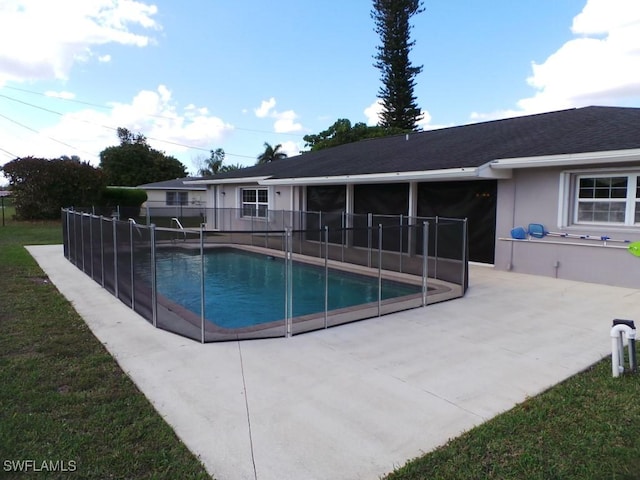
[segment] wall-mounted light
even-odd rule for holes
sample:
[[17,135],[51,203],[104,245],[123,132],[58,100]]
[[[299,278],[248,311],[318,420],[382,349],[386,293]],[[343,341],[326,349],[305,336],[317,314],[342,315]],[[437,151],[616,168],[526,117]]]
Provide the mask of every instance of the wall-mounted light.
[[276,191],[277,196],[278,195],[281,195],[281,192],[280,191]]
[[222,195],[226,195],[226,192],[224,191],[221,192]]

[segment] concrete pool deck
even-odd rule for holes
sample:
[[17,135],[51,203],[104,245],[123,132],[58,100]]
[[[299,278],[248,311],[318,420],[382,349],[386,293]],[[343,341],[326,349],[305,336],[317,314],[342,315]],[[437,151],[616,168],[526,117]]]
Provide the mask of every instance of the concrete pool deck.
[[464,298],[289,338],[208,344],[202,344],[156,329],[66,260],[59,245],[26,247],[62,294],[69,299],[94,333],[190,449],[199,456],[209,472],[219,480],[253,479],[266,480],[377,479],[414,457],[431,450],[459,434],[584,369],[610,353],[610,330],[612,318],[640,319],[640,290],[614,287],[497,271],[488,267],[471,266],[470,287]]

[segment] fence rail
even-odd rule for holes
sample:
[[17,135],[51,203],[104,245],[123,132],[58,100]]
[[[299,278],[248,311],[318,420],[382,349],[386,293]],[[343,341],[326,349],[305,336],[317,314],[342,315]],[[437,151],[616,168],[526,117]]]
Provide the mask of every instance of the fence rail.
[[[287,336],[415,307],[464,295],[467,285],[466,220],[434,218],[412,218],[400,216],[330,214],[318,212],[266,212],[265,217],[247,218],[237,209],[199,209],[199,216],[176,216],[172,211],[166,225],[164,217],[149,209],[138,211],[123,219],[124,208],[108,212],[111,216],[97,215],[95,209],[64,209],[62,213],[65,256],[80,269],[155,326],[203,342]],[[222,292],[210,289],[228,268],[215,264],[220,253],[231,249],[277,261],[258,267],[243,267],[237,289],[252,288],[254,310],[261,311],[261,303],[276,305],[273,319],[261,321],[249,313],[238,324],[228,325],[220,312],[240,308]],[[340,293],[333,283],[356,275],[368,285],[365,289],[373,293],[359,303],[339,304]],[[300,275],[301,263],[316,277],[322,277],[319,286],[311,288]],[[264,284],[255,286],[252,269],[273,276]],[[321,305],[309,314],[301,305],[307,301]],[[271,280],[283,281],[281,287],[272,287]]]

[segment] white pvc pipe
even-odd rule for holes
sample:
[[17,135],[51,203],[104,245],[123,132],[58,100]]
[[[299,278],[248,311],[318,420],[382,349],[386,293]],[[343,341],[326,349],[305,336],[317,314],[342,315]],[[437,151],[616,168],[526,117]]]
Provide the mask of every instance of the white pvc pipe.
[[[636,330],[624,324],[618,324],[613,326],[610,333],[612,341],[612,373],[614,377],[618,377],[624,370],[624,354],[623,337],[626,336],[627,340],[635,340]],[[630,357],[631,359],[631,350],[634,342],[628,342]]]

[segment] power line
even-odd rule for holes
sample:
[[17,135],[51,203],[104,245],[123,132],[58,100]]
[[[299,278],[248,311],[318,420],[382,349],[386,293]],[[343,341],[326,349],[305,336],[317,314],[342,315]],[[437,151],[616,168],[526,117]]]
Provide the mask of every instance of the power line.
[[1,117],[19,126],[35,133],[43,136],[54,142],[58,143],[74,150],[85,153],[89,155],[94,156],[95,154],[86,151],[78,148],[49,136],[43,134],[35,129],[21,123],[2,114],[0,114],[0,118]]
[[[112,107],[84,101],[68,98],[57,96],[48,95],[45,93],[35,91],[21,88],[4,85],[3,88],[41,96],[58,100],[89,106],[106,110],[112,110]],[[236,130],[258,133],[294,136],[303,138],[304,134],[289,132],[276,132],[232,126]],[[146,114],[144,115],[148,117],[164,119],[173,119],[174,117],[164,115]],[[47,109],[40,107],[44,110]],[[12,99],[18,101],[18,100]]]
[[8,151],[1,147],[0,148],[0,152],[4,153],[14,158],[18,158],[18,156]]
[[[53,110],[5,95],[0,94],[0,98],[3,98],[18,103],[53,114],[63,117],[63,113]],[[208,152],[212,149],[194,146],[168,140],[161,139],[153,137],[144,137],[150,140],[169,144],[193,150]],[[71,115],[69,119],[79,122],[101,127],[110,130],[117,132],[117,128],[97,123],[82,119],[75,118]],[[235,157],[256,159],[255,157],[246,155],[225,152],[226,155]],[[39,134],[39,132],[16,121],[2,115],[0,115],[10,121]],[[48,137],[52,140],[65,145],[64,143],[55,139]],[[171,117],[162,117],[156,116],[154,117],[169,119]],[[38,92],[29,92],[33,94]],[[93,155],[95,155],[88,152],[84,152]],[[27,91],[21,89],[16,90]],[[82,151],[80,149],[75,150]]]

